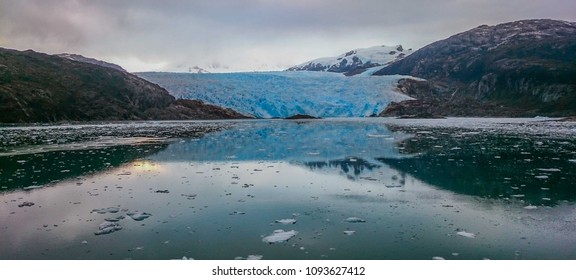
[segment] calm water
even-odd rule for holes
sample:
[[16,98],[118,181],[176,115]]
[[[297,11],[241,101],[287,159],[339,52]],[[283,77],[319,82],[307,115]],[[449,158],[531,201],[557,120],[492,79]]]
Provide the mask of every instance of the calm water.
[[183,257],[198,259],[433,259],[576,259],[576,124],[527,119],[453,119],[443,120],[335,119],[306,121],[174,122],[136,123],[90,126],[0,128],[0,259],[179,259]]

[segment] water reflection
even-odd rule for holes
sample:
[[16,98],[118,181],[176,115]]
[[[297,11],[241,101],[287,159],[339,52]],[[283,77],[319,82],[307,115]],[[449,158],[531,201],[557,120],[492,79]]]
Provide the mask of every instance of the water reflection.
[[523,201],[528,205],[555,205],[561,201],[576,201],[576,172],[572,161],[576,148],[576,141],[564,139],[553,139],[537,137],[523,137],[516,135],[503,135],[491,133],[474,133],[458,130],[445,130],[432,133],[420,134],[399,144],[403,152],[417,156],[402,159],[382,158],[379,161],[437,187],[462,194],[478,196],[485,198]]
[[96,174],[106,170],[112,169],[124,164],[159,152],[167,147],[167,144],[154,144],[150,145],[121,146],[109,147],[103,147],[96,149],[72,150],[54,151],[39,153],[4,156],[0,157],[0,186],[4,187],[0,191],[10,190],[24,188],[30,188],[39,187],[46,184],[52,184],[70,178],[92,174]]
[[256,160],[278,160],[303,162],[341,160],[350,157],[357,157],[371,160],[377,157],[402,157],[393,143],[409,137],[403,132],[392,133],[384,124],[373,122],[362,122],[346,120],[332,121],[256,121],[239,124],[235,128],[209,134],[199,139],[183,140],[170,146],[165,150],[151,157],[156,160],[203,161],[224,161],[235,160],[239,161]]
[[[574,170],[576,145],[573,139],[522,136],[518,134],[464,129],[416,129],[392,127],[380,119],[370,120],[270,121],[235,122],[230,129],[207,134],[200,138],[183,137],[160,144],[52,152],[4,157],[1,163],[1,184],[11,189],[0,194],[0,259],[166,259],[188,257],[199,259],[231,259],[259,255],[266,259],[431,259],[435,257],[450,259],[576,259],[576,213],[574,209]],[[272,235],[281,231],[291,233],[290,239],[276,244]],[[48,182],[53,187],[24,191],[18,188]]]

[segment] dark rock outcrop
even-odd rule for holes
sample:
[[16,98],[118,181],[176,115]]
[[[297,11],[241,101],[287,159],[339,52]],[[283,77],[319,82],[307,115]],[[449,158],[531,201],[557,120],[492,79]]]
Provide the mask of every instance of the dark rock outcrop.
[[161,87],[124,71],[108,67],[35,52],[30,50],[24,52],[0,48],[0,113],[0,122],[11,123],[78,121],[176,119],[237,118],[243,116],[230,110],[220,109],[199,102],[189,101],[178,101]]
[[[532,116],[541,114],[553,116],[576,115],[576,23],[551,20],[524,20],[492,26],[484,25],[431,44],[415,52],[411,55],[380,70],[375,75],[403,74],[428,79],[429,95],[436,97],[431,100],[426,97],[422,99],[432,104],[429,110],[442,115],[477,116],[495,115],[500,116]],[[408,96],[421,95],[422,85],[414,85],[408,92]],[[411,104],[405,103],[405,108],[413,108]],[[445,88],[441,91],[434,91],[439,87]]]

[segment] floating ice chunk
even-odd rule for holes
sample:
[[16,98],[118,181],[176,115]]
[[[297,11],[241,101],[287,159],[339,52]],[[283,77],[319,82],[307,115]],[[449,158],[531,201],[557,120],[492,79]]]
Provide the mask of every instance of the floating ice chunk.
[[344,220],[344,222],[353,223],[364,223],[367,222],[363,219],[356,217],[349,217]]
[[122,229],[122,228],[118,223],[112,222],[103,222],[103,223],[99,225],[99,230],[93,234],[97,235],[108,234]]
[[26,190],[37,189],[45,187],[42,185],[33,185],[31,186],[25,187],[22,189]]
[[561,169],[555,168],[540,168],[537,170],[544,172],[561,172]]
[[445,258],[437,256],[433,257],[432,256],[432,260],[445,260]]
[[245,259],[250,260],[261,260],[263,257],[263,255],[250,255]]
[[273,243],[279,243],[287,241],[298,234],[298,232],[294,230],[286,231],[279,229],[280,230],[275,230],[272,234],[263,238],[262,241],[268,243],[272,244]]
[[275,223],[278,223],[286,225],[290,224],[294,224],[298,221],[295,219],[279,219],[281,220],[276,220]]
[[537,179],[547,179],[550,177],[546,175],[539,175],[534,177]]
[[356,231],[350,230],[346,230],[342,232],[344,233],[344,234],[349,236],[353,235]]
[[523,194],[514,194],[516,195],[511,195],[511,197],[518,198],[522,198],[526,196]]
[[152,214],[144,212],[138,211],[130,211],[132,212],[128,212],[127,215],[130,216],[133,220],[137,221],[141,221],[152,216]]
[[476,236],[476,234],[467,232],[465,231],[458,231],[456,234],[460,236],[466,237],[469,238],[475,238]]
[[524,209],[531,210],[539,208],[537,206],[529,205],[527,206],[525,206]]
[[576,163],[576,159],[570,159],[567,161],[574,163]]

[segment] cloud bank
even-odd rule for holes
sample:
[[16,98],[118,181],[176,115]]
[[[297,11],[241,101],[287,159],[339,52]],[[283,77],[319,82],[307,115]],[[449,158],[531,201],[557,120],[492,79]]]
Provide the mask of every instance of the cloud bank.
[[390,1],[372,0],[222,0],[197,1],[171,0],[166,1],[148,0],[131,1],[125,0],[0,0],[0,46],[22,50],[29,49],[49,53],[76,53],[120,64],[130,71],[187,71],[191,67],[198,66],[214,72],[269,70],[283,69],[316,57],[337,55],[353,48],[401,44],[408,48],[419,48],[432,42],[483,24],[495,24],[522,19],[547,18],[576,21],[576,2],[572,0],[540,0],[534,1],[512,0],[505,1],[439,0]]

